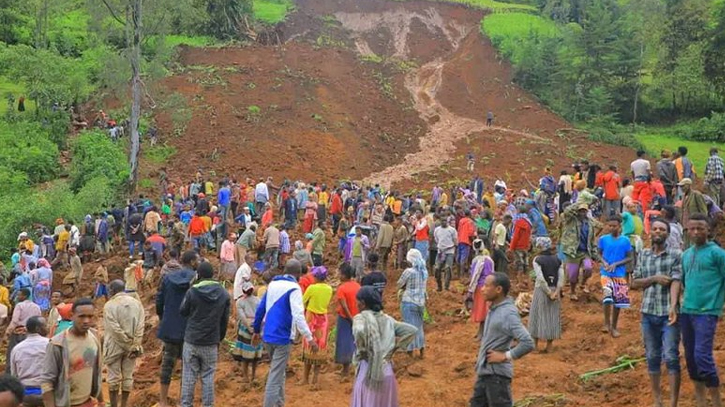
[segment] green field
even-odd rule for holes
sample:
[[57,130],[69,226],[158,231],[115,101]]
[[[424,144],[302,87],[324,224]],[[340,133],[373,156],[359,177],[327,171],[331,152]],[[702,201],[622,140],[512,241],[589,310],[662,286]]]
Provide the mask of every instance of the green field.
[[20,96],[25,96],[26,98],[25,105],[27,113],[35,110],[35,102],[30,100],[25,93],[24,85],[14,82],[13,82],[2,76],[0,76],[0,112],[6,112],[9,107],[7,101],[7,97],[10,93],[14,97],[15,101],[13,108],[17,108],[17,101]]
[[279,1],[259,0],[254,0],[253,7],[254,15],[256,19],[269,24],[275,24],[284,20],[288,12],[292,11],[294,7],[292,2],[288,0]]
[[464,4],[474,8],[489,9],[495,12],[503,12],[516,10],[536,12],[536,7],[530,5],[522,4],[508,3],[491,0],[431,0],[429,1],[446,2]]
[[688,157],[694,162],[698,175],[702,176],[703,171],[709,154],[709,149],[714,146],[719,148],[721,151],[725,151],[725,144],[719,143],[692,141],[681,138],[674,135],[666,129],[660,130],[650,130],[644,133],[634,135],[650,152],[658,154],[655,158],[659,158],[659,152],[663,149],[668,149],[673,152],[680,146],[684,146],[688,148]]
[[527,51],[523,46],[525,42],[532,33],[541,38],[550,37],[556,37],[559,33],[559,28],[552,20],[536,15],[523,12],[511,12],[509,13],[498,13],[486,16],[481,23],[481,29],[485,35],[489,37],[498,50],[515,64],[521,61]]

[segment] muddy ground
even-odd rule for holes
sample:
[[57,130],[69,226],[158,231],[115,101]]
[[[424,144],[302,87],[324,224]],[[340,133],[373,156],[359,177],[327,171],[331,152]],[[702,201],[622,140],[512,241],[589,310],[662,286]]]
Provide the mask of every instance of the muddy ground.
[[[297,10],[284,25],[286,44],[276,48],[256,46],[182,50],[175,74],[162,82],[163,100],[174,94],[181,95],[185,106],[164,109],[162,102],[157,117],[162,140],[178,150],[167,166],[171,180],[189,179],[198,168],[239,178],[267,176],[333,183],[341,179],[363,179],[403,189],[428,189],[433,184],[468,179],[463,155],[472,151],[476,158],[476,170],[489,182],[496,176],[515,186],[522,186],[522,173],[535,180],[546,165],[558,172],[579,157],[602,163],[631,161],[632,150],[589,142],[583,135],[566,130],[572,127],[512,82],[512,70],[478,29],[482,11],[438,3],[335,0],[298,0]],[[642,357],[644,351],[639,332],[639,295],[634,295],[633,308],[621,314],[621,338],[615,339],[600,333],[601,311],[596,294],[574,303],[564,298],[563,313],[564,336],[551,354],[532,354],[516,362],[513,392],[521,406],[650,406],[646,367],[641,363],[635,369],[582,382],[579,374],[609,366],[620,356]],[[429,310],[435,322],[426,326],[427,358],[415,361],[398,354],[395,362],[402,407],[425,406],[466,407],[475,379],[474,367],[478,345],[473,338],[477,328],[457,313],[461,306],[463,287],[457,284],[450,293],[437,293],[430,284]],[[288,407],[341,406],[348,405],[352,383],[339,383],[334,364],[327,364],[322,375],[322,389],[315,392],[296,384],[302,371],[299,348],[291,360],[287,386]],[[157,403],[160,344],[155,338],[156,319],[150,292],[143,296],[148,306],[146,353],[140,360],[132,406],[147,407]],[[243,385],[227,349],[223,344],[217,376],[217,405],[261,405],[266,365],[261,366],[257,385]],[[386,292],[387,312],[400,317],[394,288]],[[684,379],[681,407],[693,406],[693,387]],[[722,368],[725,358],[720,348],[725,338],[721,332],[716,341],[716,355]],[[497,116],[493,127],[485,127],[485,114],[490,109]],[[188,124],[177,117],[184,108],[191,112]],[[110,272],[120,273],[123,262],[119,256]],[[146,176],[152,176],[156,166],[144,161]],[[94,265],[86,265],[86,279],[90,279]],[[179,383],[174,381],[171,394],[178,395]],[[596,277],[589,282],[594,293],[598,285]]]

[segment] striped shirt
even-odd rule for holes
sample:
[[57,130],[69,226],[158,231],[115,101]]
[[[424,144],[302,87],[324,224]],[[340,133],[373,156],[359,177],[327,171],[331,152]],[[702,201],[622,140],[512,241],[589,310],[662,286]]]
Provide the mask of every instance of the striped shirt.
[[[645,249],[639,254],[636,268],[633,275],[633,279],[639,279],[648,278],[658,275],[670,276],[673,280],[681,280],[682,276],[682,271],[681,262],[682,252],[675,248],[667,247],[665,251],[659,254],[655,254],[651,249]],[[667,316],[670,308],[670,287],[657,284],[653,284],[646,288],[643,293],[641,311],[643,313],[658,316]]]
[[279,236],[280,240],[280,252],[283,254],[287,254],[291,253],[291,247],[290,240],[289,236],[287,232],[283,230],[281,232]]

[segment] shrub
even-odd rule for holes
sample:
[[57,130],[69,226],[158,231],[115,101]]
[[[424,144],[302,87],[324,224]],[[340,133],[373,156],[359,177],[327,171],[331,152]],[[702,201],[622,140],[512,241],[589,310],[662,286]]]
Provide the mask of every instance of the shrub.
[[113,188],[119,188],[126,180],[129,174],[129,170],[123,148],[118,143],[114,143],[106,133],[101,131],[87,131],[80,134],[72,144],[72,153],[73,157],[70,174],[72,191],[79,191],[92,179],[99,177],[107,179],[109,185]]
[[11,180],[17,185],[23,177],[30,183],[44,182],[54,178],[58,172],[58,148],[49,138],[48,131],[39,124],[34,122],[20,121],[11,124],[0,120],[0,146],[0,162],[7,172],[1,178]]

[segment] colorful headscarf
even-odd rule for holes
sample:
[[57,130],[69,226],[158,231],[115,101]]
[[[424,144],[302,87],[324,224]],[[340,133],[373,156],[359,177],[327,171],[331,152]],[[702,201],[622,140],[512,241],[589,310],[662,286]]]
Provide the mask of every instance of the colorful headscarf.
[[50,269],[51,267],[50,263],[44,258],[40,258],[37,263],[38,268],[46,268]]
[[551,249],[552,247],[552,240],[548,237],[537,237],[535,241],[535,243],[536,247],[542,251],[546,251]]

